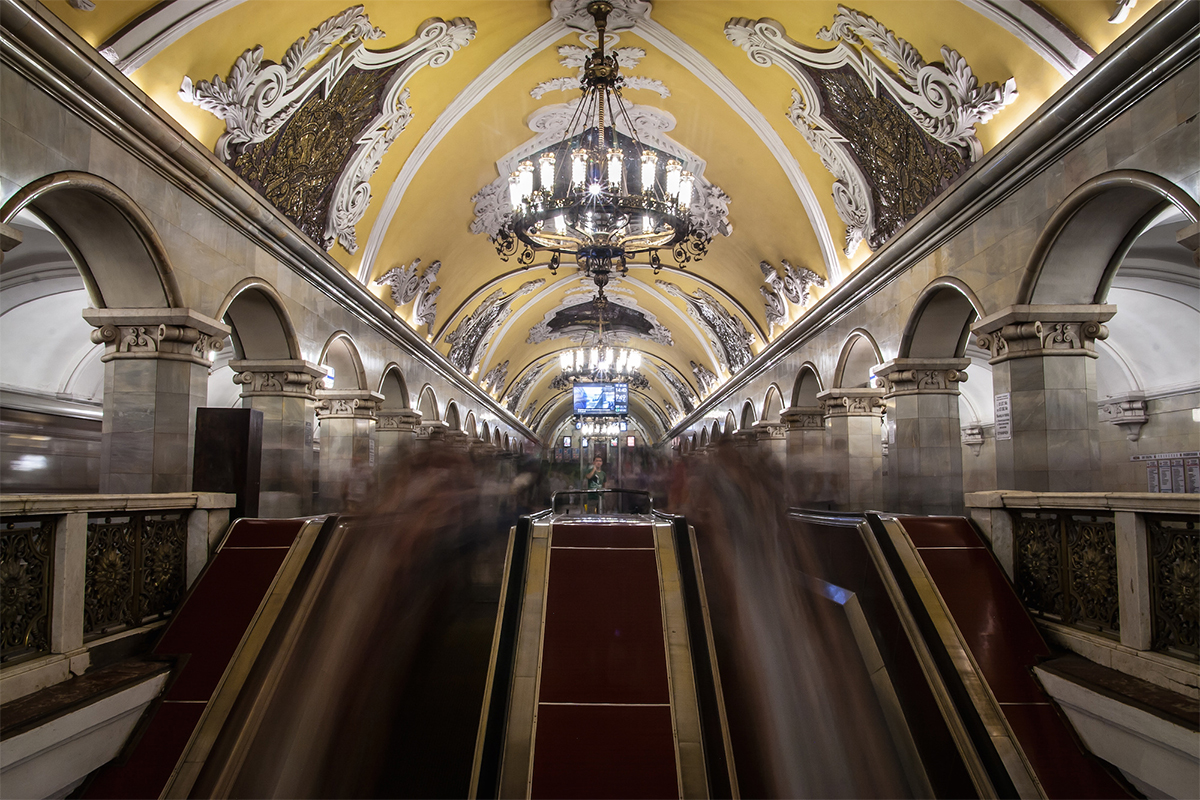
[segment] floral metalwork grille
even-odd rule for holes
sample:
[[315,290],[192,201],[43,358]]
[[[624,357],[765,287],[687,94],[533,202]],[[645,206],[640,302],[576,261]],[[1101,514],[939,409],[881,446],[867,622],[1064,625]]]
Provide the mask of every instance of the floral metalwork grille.
[[134,627],[164,616],[174,610],[186,587],[186,517],[182,512],[90,518],[88,524],[84,615],[85,637],[94,637],[128,627]]
[[1069,624],[1115,634],[1119,631],[1119,612],[1114,520],[1110,517],[1100,517],[1081,512],[1046,513],[1040,512],[1022,512],[1014,516],[1015,558],[1015,582],[1019,596],[1032,613]]
[[24,518],[5,522],[0,535],[0,641],[0,662],[6,663],[46,652],[49,648],[50,589],[52,578],[54,519],[42,518]]
[[1200,612],[1200,567],[1198,563],[1198,548],[1200,537],[1195,518],[1146,516],[1146,522],[1150,553],[1151,602],[1153,622],[1153,647],[1200,659],[1200,644],[1198,640],[1198,616]]

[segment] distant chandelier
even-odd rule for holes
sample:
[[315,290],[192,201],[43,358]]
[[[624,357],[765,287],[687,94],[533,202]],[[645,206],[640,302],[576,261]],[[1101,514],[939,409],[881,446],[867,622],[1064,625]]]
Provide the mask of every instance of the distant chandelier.
[[582,437],[587,438],[605,436],[616,436],[627,429],[625,424],[618,420],[603,420],[583,421],[578,426]]
[[[595,20],[598,37],[597,47],[585,62],[581,99],[559,143],[529,156],[508,179],[513,212],[495,238],[498,253],[506,260],[518,249],[518,241],[526,246],[517,262],[529,265],[537,252],[550,252],[550,270],[556,272],[562,256],[572,256],[580,269],[602,289],[614,274],[624,275],[631,257],[647,253],[656,272],[662,267],[658,250],[669,247],[678,266],[704,257],[710,237],[689,215],[696,178],[676,159],[641,143],[620,92],[623,84],[616,56],[604,54],[606,21],[613,4],[600,0],[588,3],[587,10]],[[617,131],[618,122],[627,133]]]
[[615,349],[611,347],[591,347],[565,351],[560,354],[560,364],[563,376],[572,382],[577,381],[602,382],[617,380],[631,375],[641,366],[642,358],[641,353],[632,349]]

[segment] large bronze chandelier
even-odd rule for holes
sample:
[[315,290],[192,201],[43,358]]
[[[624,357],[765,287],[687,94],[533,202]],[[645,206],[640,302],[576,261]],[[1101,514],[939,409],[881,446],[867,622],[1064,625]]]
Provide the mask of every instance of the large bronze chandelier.
[[530,155],[509,178],[512,214],[495,239],[498,253],[506,260],[520,249],[519,263],[532,264],[535,252],[550,253],[550,271],[556,272],[563,256],[573,257],[578,267],[602,290],[612,276],[626,274],[631,258],[645,253],[656,272],[662,266],[658,250],[670,248],[677,266],[702,258],[711,237],[694,222],[689,213],[695,188],[694,178],[680,161],[640,142],[620,91],[623,83],[616,56],[605,53],[605,32],[612,3],[596,0],[586,7],[595,20],[598,46],[586,60],[581,87],[583,94],[559,143]]

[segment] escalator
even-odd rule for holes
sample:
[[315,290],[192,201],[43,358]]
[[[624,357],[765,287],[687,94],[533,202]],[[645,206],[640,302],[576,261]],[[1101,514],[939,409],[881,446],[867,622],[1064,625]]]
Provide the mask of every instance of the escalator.
[[655,511],[644,492],[559,492],[549,510],[521,518],[506,538],[470,548],[440,544],[440,557],[417,562],[418,591],[385,581],[374,600],[363,594],[370,566],[382,559],[359,523],[342,517],[236,523],[155,648],[154,657],[176,662],[166,690],[120,758],[92,777],[83,797],[377,796],[400,797],[641,797],[720,798],[771,795],[770,759],[804,761],[814,752],[794,743],[837,740],[834,730],[803,728],[833,718],[866,753],[847,753],[843,770],[888,769],[893,783],[878,796],[985,797],[1127,797],[1127,789],[1079,746],[1070,728],[1030,673],[1050,653],[977,531],[964,519],[790,511],[784,536],[801,558],[786,560],[784,590],[816,613],[814,627],[799,629],[831,664],[832,684],[798,662],[776,664],[775,677],[825,695],[835,715],[764,726],[759,703],[771,664],[746,654],[756,635],[780,636],[787,613],[766,614],[730,595],[728,552],[683,518]]

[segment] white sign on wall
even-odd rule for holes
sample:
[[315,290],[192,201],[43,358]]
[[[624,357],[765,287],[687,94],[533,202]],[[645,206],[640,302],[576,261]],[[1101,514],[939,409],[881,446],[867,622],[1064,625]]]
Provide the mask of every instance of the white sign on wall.
[[994,396],[995,408],[995,440],[1000,440],[1012,440],[1012,420],[1011,397],[1010,393],[999,393]]

